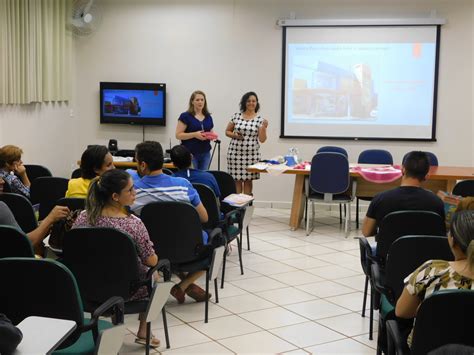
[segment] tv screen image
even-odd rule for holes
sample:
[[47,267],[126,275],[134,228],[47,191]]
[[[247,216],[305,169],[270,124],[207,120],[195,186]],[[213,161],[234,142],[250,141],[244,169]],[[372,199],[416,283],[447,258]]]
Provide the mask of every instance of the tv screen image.
[[165,106],[166,88],[165,84],[133,83],[114,83],[100,82],[101,123],[141,124],[142,125],[160,125],[164,126],[166,121]]

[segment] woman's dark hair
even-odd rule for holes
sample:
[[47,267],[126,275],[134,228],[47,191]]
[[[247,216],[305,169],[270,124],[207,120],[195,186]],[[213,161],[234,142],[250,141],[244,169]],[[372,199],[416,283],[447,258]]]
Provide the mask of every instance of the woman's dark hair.
[[184,146],[182,145],[177,145],[172,148],[170,153],[170,157],[174,165],[180,170],[189,168],[191,166],[192,158],[190,151]]
[[240,111],[243,112],[246,110],[246,104],[248,100],[251,96],[255,96],[257,102],[255,110],[255,112],[258,112],[260,108],[260,106],[257,94],[256,93],[251,91],[252,92],[248,92],[243,95],[240,102]]
[[90,185],[85,205],[87,212],[88,221],[90,225],[95,225],[99,216],[101,215],[103,209],[110,201],[113,194],[115,193],[119,194],[128,184],[130,176],[127,172],[119,169],[114,169],[105,172],[102,176],[94,178]]
[[469,267],[471,271],[474,271],[474,210],[466,210],[454,213],[451,223],[450,229],[450,233],[453,238],[455,242],[466,255]]
[[135,151],[136,155],[136,159],[139,163],[143,162],[147,163],[149,171],[154,171],[162,169],[164,160],[163,150],[161,144],[155,141],[146,141],[141,143],[137,144]]
[[106,146],[99,145],[92,145],[86,149],[83,153],[81,157],[81,163],[80,165],[82,178],[87,179],[94,179],[97,175],[95,170],[100,170],[104,162],[105,157],[109,152]]
[[405,169],[405,173],[407,177],[415,178],[420,181],[424,181],[430,169],[430,165],[428,157],[426,153],[422,151],[413,151],[408,153],[405,158],[403,162],[403,166]]

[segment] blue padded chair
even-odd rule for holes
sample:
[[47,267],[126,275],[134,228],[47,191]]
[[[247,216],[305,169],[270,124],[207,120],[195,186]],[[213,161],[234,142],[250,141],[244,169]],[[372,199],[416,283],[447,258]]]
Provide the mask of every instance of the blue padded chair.
[[[431,166],[437,166],[439,165],[437,156],[433,153],[425,151],[426,155],[427,154],[430,165]],[[402,164],[403,164],[407,156],[410,152],[409,152],[405,154],[402,160]]]
[[346,158],[348,157],[348,153],[347,152],[344,148],[335,146],[324,146],[320,148],[319,148],[316,153],[329,152],[333,152],[340,153],[346,156]]
[[[324,147],[320,147],[317,151],[316,154],[318,153],[327,152],[331,152],[340,153],[348,157],[348,153],[347,152],[344,148],[335,146],[322,146]],[[340,225],[342,222],[342,210],[341,205],[339,205],[340,217]],[[306,210],[307,208],[307,203],[308,201],[306,199]],[[307,220],[307,215],[306,218]]]
[[[365,150],[361,152],[358,158],[358,164],[382,164],[393,165],[393,158],[390,152],[385,150],[377,149],[368,149],[370,150]],[[356,198],[356,228],[359,228],[359,200],[370,201],[372,200],[372,197],[366,197],[362,196]]]
[[[312,218],[314,221],[314,201],[325,203],[335,203],[349,205],[348,212],[345,217],[345,231],[347,234],[350,217],[350,204],[353,199],[355,188],[355,180],[353,184],[352,194],[346,194],[350,184],[349,163],[347,158],[344,154],[332,152],[322,152],[315,155],[312,160],[311,169],[309,179],[309,184],[306,184],[306,198],[311,201],[312,209]],[[306,219],[306,234],[309,235],[309,218]]]

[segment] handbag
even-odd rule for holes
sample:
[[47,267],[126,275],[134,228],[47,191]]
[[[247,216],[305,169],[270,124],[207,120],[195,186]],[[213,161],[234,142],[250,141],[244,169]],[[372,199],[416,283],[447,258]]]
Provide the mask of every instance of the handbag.
[[52,228],[49,240],[49,245],[53,250],[62,251],[63,245],[64,236],[72,227],[77,218],[82,211],[83,210],[77,209],[78,210],[70,211],[65,218],[55,223]]

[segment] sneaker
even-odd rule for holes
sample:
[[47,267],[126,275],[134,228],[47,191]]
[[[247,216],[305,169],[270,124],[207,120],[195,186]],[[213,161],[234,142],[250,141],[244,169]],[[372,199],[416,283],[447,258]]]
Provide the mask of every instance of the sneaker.
[[206,301],[206,300],[211,298],[212,297],[211,293],[206,295],[206,292],[201,288],[195,284],[191,284],[185,291],[186,294],[197,302],[201,302]]
[[171,290],[170,293],[173,297],[175,297],[179,304],[181,304],[185,302],[185,294],[182,290],[178,285],[174,285]]

